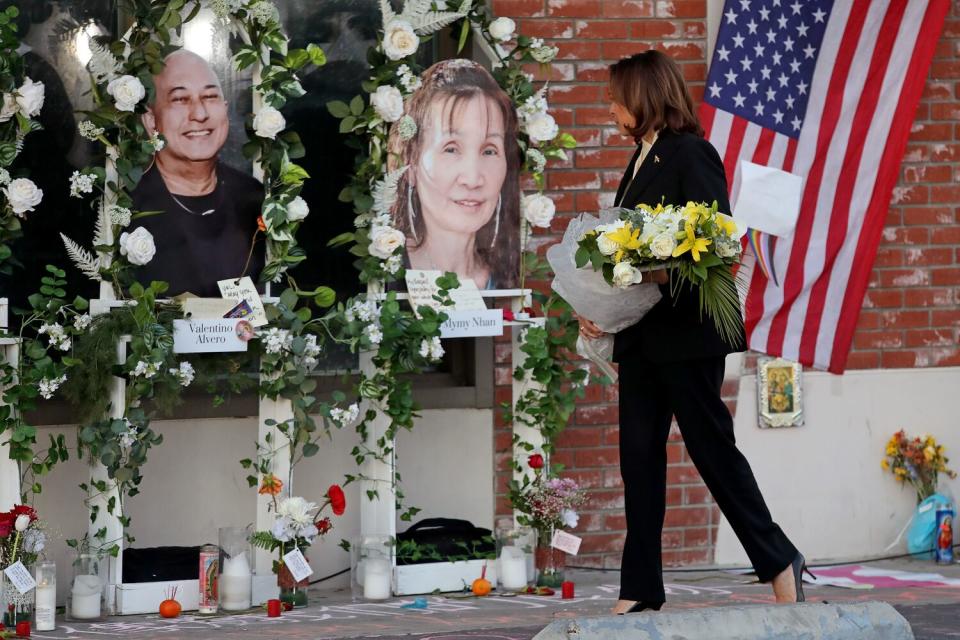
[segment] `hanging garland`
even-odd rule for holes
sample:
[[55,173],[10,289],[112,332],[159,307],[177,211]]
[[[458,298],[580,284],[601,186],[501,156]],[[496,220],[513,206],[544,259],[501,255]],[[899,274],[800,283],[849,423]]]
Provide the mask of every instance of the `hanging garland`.
[[[523,172],[532,177],[539,191],[521,198],[521,236],[528,239],[532,227],[548,228],[556,210],[553,202],[542,193],[546,161],[566,158],[565,150],[577,146],[571,134],[561,132],[548,112],[545,86],[538,90],[521,65],[535,63],[546,71],[559,50],[538,39],[516,34],[516,25],[510,18],[489,19],[482,0],[454,2],[407,0],[401,13],[395,12],[388,0],[380,0],[383,23],[376,46],[369,51],[370,77],[362,86],[369,99],[357,95],[350,103],[335,101],[328,104],[329,113],[340,119],[340,131],[358,140],[361,149],[351,182],[341,191],[340,200],[353,203],[356,214],[356,231],[336,237],[331,245],[350,244],[362,282],[371,285],[369,295],[358,297],[346,311],[366,323],[362,347],[372,349],[375,374],[361,373],[359,393],[370,405],[356,429],[366,443],[370,422],[379,415],[386,416],[390,424],[374,448],[357,447],[353,452],[358,465],[371,458],[388,462],[397,432],[412,429],[416,411],[411,384],[400,376],[421,371],[423,363],[440,360],[439,327],[446,315],[421,306],[416,312],[400,305],[394,292],[387,293],[381,306],[381,289],[404,278],[403,257],[407,239],[390,218],[406,166],[388,172],[390,127],[396,127],[401,140],[410,140],[417,134],[417,123],[404,111],[411,95],[421,85],[420,67],[414,58],[419,47],[431,34],[449,25],[458,35],[458,51],[462,51],[472,33],[479,35],[494,56],[492,75],[516,107],[520,121],[519,143]],[[540,429],[547,441],[545,449],[570,418],[576,393],[581,393],[587,372],[566,366],[564,352],[575,347],[575,320],[561,299],[535,295],[547,319],[545,325],[524,328],[522,348],[529,360],[515,371],[516,379],[536,381],[544,387],[525,389],[510,417]],[[520,288],[527,277],[542,275],[545,267],[534,251],[523,252]],[[443,294],[459,285],[455,274],[447,274],[437,282]],[[399,475],[395,473],[392,483],[400,503],[404,497],[398,487]],[[401,513],[402,520],[409,520],[418,510],[410,507]],[[372,500],[378,495],[375,489],[367,493]],[[515,443],[532,450],[530,443]],[[383,328],[391,330],[389,341]]]

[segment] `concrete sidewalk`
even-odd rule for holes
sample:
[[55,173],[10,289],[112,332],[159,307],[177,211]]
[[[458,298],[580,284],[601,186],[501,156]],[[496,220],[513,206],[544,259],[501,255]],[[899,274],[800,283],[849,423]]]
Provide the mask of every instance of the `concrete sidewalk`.
[[[86,640],[111,638],[185,640],[213,638],[218,640],[253,639],[314,640],[340,638],[377,638],[381,640],[414,636],[422,640],[452,640],[459,638],[499,640],[528,640],[554,619],[587,615],[606,615],[617,597],[619,573],[570,570],[567,577],[576,583],[577,598],[570,600],[540,596],[493,596],[482,598],[455,596],[427,596],[428,608],[423,610],[400,608],[414,600],[411,596],[374,604],[352,601],[349,590],[311,590],[309,607],[286,613],[281,618],[267,618],[263,610],[211,617],[188,614],[174,620],[164,620],[155,615],[114,618],[104,623],[86,624],[59,622],[57,631],[34,635],[52,640]],[[909,620],[918,640],[960,638],[960,585],[936,585],[923,581],[916,583],[880,577],[881,586],[854,589],[809,585],[804,586],[808,601],[846,602],[880,600],[893,604]],[[716,571],[667,572],[667,606],[670,610],[762,603],[771,603],[773,599],[768,586],[757,584],[753,577]],[[903,560],[868,563],[867,568],[941,574],[947,578],[960,579],[960,565],[941,566],[928,561]]]

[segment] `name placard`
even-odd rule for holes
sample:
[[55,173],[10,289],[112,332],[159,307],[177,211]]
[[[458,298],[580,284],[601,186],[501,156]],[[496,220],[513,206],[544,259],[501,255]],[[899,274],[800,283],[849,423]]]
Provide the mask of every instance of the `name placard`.
[[503,314],[501,309],[482,310],[447,310],[448,320],[441,325],[441,338],[467,337],[494,336],[503,335]]
[[245,321],[236,319],[213,319],[181,320],[174,320],[174,353],[247,352],[247,343],[238,337],[237,324]]

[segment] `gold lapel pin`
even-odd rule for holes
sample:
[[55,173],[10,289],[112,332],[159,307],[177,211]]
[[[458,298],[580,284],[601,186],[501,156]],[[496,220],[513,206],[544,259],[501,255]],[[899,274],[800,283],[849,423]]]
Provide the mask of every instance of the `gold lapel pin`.
[[656,155],[654,157],[654,163],[659,163],[660,161],[659,157],[660,156]]

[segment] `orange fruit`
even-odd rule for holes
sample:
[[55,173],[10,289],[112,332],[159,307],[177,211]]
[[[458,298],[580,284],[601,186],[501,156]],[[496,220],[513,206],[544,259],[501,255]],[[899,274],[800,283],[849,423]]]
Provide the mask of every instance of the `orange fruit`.
[[473,581],[471,588],[473,594],[477,596],[486,596],[491,592],[492,588],[491,582],[482,577]]
[[164,618],[173,618],[178,617],[181,612],[181,605],[176,599],[167,599],[160,603],[159,610],[159,615]]

